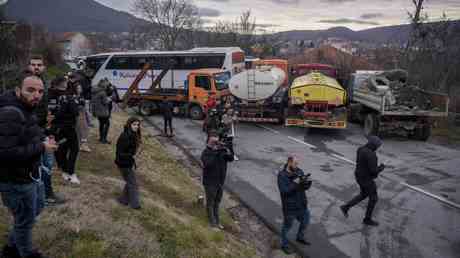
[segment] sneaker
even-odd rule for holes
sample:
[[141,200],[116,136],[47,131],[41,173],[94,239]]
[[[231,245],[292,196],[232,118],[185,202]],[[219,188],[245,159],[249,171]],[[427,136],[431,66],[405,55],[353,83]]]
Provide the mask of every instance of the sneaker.
[[305,245],[310,246],[311,244],[311,243],[302,238],[297,238],[296,241],[297,242],[303,245]]
[[217,226],[220,230],[224,230],[224,226],[222,224],[218,224]]
[[65,181],[70,181],[71,177],[68,173],[62,172],[62,176]]
[[234,155],[234,161],[239,161],[239,160],[238,156]]
[[80,147],[80,151],[85,152],[89,152],[87,153],[91,152],[91,150],[87,144],[86,143],[82,143]]
[[340,205],[340,209],[345,217],[346,218],[348,218],[348,209],[346,205],[342,205],[341,207]]
[[371,219],[366,218],[363,220],[363,224],[370,226],[378,226],[379,224],[378,222]]
[[12,247],[5,245],[2,250],[1,256],[0,257],[9,258],[21,258],[21,257],[17,248],[15,247],[17,246]]
[[294,253],[293,250],[292,250],[287,246],[282,246],[281,249],[286,255],[290,255]]
[[74,184],[78,184],[79,186],[80,182],[80,181],[76,175],[77,174],[72,174],[70,177],[70,182]]
[[58,196],[54,194],[45,199],[45,204],[49,206],[64,204],[66,201],[65,199]]

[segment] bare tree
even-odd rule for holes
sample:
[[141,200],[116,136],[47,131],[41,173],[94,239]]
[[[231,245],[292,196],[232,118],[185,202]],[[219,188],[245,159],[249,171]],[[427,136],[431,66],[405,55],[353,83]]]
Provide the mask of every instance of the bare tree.
[[151,23],[152,28],[151,32],[155,32],[155,36],[160,40],[162,49],[171,50],[176,49],[180,37],[189,30],[193,30],[202,22],[197,8],[191,1],[181,0],[135,0],[133,6],[135,12],[136,12]]

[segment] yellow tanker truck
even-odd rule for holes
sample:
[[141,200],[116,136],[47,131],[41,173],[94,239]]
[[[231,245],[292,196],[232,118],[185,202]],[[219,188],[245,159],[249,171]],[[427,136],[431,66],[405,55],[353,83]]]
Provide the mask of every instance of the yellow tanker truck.
[[309,128],[322,128],[345,129],[347,126],[347,94],[345,89],[339,84],[337,80],[322,73],[313,70],[312,72],[294,79],[289,89],[289,96],[287,112],[285,122],[285,126],[297,126]]

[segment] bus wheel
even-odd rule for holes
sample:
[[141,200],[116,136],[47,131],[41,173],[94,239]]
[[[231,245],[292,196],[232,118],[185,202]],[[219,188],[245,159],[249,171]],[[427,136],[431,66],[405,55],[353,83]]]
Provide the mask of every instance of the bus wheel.
[[149,101],[143,101],[139,103],[138,110],[139,114],[143,116],[148,116],[152,115],[153,109],[155,104]]
[[377,135],[379,130],[379,124],[377,116],[373,113],[369,113],[365,116],[364,125],[364,132],[366,136]]
[[203,111],[201,107],[197,105],[195,105],[191,107],[189,112],[191,119],[195,120],[199,120],[203,119]]

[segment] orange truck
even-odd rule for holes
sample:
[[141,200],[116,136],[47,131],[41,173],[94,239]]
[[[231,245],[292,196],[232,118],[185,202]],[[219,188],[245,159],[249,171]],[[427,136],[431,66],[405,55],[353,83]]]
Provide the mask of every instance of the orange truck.
[[[148,91],[144,92],[139,91],[138,85],[146,73],[142,71],[130,87],[123,101],[129,106],[138,106],[138,110],[141,115],[147,116],[160,112],[160,106],[162,101],[169,101],[173,103],[176,115],[181,115],[188,116],[193,119],[200,119],[204,118],[205,105],[209,97],[213,95],[218,98],[229,94],[228,87],[228,82],[230,78],[230,74],[219,69],[198,69],[190,72],[184,89],[172,88],[159,88],[154,84],[159,84],[154,82],[152,86]],[[146,65],[145,70],[150,69]]]

